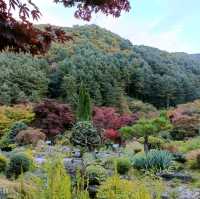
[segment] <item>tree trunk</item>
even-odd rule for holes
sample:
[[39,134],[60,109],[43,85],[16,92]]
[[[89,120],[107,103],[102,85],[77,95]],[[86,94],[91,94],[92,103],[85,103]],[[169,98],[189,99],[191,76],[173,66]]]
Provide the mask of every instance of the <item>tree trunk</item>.
[[148,136],[145,136],[144,139],[144,150],[146,154],[148,153],[149,149]]
[[168,109],[170,105],[170,98],[167,94],[166,105],[167,110]]

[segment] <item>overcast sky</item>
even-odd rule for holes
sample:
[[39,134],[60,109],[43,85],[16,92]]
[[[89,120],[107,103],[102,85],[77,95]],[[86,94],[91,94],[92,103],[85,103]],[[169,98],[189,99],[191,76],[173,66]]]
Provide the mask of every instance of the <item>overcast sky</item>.
[[[200,53],[200,0],[131,0],[132,9],[129,13],[125,13],[118,19],[111,17],[107,17],[100,14],[95,15],[90,22],[90,24],[96,24],[118,34],[123,37],[130,40],[134,44],[141,44],[155,47],[172,52],[177,51],[192,53]],[[77,24],[81,25],[89,23],[75,19],[73,14],[75,9],[64,8],[62,5],[57,5],[51,0],[31,0],[38,5],[43,15],[39,22],[62,26],[72,26]]]

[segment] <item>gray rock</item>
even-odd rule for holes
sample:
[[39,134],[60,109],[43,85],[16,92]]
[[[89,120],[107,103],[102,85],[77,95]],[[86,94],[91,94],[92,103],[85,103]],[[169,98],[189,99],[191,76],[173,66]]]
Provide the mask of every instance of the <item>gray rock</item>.
[[179,198],[177,199],[200,199],[200,190],[196,189],[191,189],[193,190],[186,188],[188,187],[183,186],[181,188],[180,186],[177,190],[178,196]]
[[65,145],[62,149],[62,152],[66,153],[70,153],[71,152],[71,148],[66,146]]
[[35,162],[38,164],[43,164],[45,161],[46,163],[46,161],[45,157],[41,156],[37,156],[35,159]]
[[81,152],[79,151],[74,151],[73,153],[73,157],[76,158],[81,158]]
[[83,160],[80,158],[65,158],[64,160],[64,164],[65,168],[70,175],[74,177],[76,174],[77,170],[82,170],[83,168]]
[[161,197],[161,199],[170,199],[170,197],[168,193],[163,193]]
[[[200,199],[200,189],[189,189],[188,187],[184,186],[180,186],[180,187],[173,189],[168,190],[167,192],[162,195],[162,199],[169,199],[174,198],[179,199]],[[172,196],[173,194],[173,197]]]
[[89,185],[88,187],[88,191],[90,195],[90,198],[95,198],[96,195],[99,187],[98,185]]
[[100,152],[96,153],[96,158],[101,159],[105,159],[113,157],[117,157],[120,155],[118,153],[108,152]]
[[162,173],[157,173],[157,176],[164,178],[166,180],[171,180],[175,178],[176,179],[182,180],[184,182],[189,182],[193,180],[191,179],[193,179],[191,175],[183,173],[177,172],[177,173],[161,172]]

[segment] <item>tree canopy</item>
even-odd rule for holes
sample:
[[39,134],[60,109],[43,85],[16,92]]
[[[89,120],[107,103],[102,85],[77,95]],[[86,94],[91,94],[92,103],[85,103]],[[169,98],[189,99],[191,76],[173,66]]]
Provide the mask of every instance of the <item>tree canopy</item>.
[[[192,55],[184,53],[169,53],[158,49],[145,46],[134,46],[131,42],[95,25],[87,26],[75,26],[72,28],[64,28],[64,30],[70,34],[74,35],[73,40],[63,45],[57,43],[52,46],[46,57],[48,61],[52,66],[56,66],[50,76],[49,93],[51,97],[63,97],[68,99],[77,94],[77,89],[81,80],[86,85],[95,104],[100,105],[119,106],[123,101],[123,96],[127,96],[139,99],[152,104],[158,107],[165,107],[172,106],[199,98],[200,96],[200,67],[200,59],[198,55]],[[71,85],[70,90],[66,85]],[[69,91],[74,90],[73,95]]]

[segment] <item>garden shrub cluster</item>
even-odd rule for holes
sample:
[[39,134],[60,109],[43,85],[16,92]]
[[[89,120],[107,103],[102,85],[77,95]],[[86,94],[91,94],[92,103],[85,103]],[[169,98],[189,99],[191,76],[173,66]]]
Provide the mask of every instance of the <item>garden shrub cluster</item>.
[[116,168],[118,173],[122,175],[128,174],[127,173],[130,169],[132,165],[131,164],[130,160],[127,158],[119,158],[117,159],[116,160]]
[[32,110],[32,107],[28,105],[24,105],[20,104],[22,105],[17,105],[10,107],[12,106],[0,106],[0,136],[1,136],[7,131],[8,131],[12,124],[16,122],[23,122],[27,124],[29,124],[33,121],[34,117],[34,114]]
[[23,130],[25,130],[29,127],[23,122],[18,122],[14,123],[11,127],[10,130],[7,131],[3,136],[0,141],[0,147],[1,149],[5,149],[10,147],[10,145],[15,144],[15,139],[19,132]]

